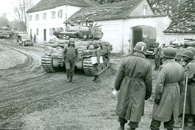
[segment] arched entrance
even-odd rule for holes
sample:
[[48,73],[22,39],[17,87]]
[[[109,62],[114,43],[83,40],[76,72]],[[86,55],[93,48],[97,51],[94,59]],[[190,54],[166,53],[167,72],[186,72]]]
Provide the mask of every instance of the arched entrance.
[[133,48],[137,42],[142,41],[146,43],[148,47],[152,45],[152,44],[156,42],[156,28],[149,26],[144,25],[140,25],[138,26],[132,27],[132,42]]

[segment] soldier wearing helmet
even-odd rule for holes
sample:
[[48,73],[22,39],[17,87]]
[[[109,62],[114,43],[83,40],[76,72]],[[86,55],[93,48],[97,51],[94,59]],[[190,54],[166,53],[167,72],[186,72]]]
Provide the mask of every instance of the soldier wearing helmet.
[[66,62],[65,63],[67,78],[68,82],[72,82],[73,76],[74,75],[75,63],[77,60],[78,55],[78,51],[77,48],[76,48],[74,43],[75,43],[74,39],[70,39],[68,45],[68,47],[64,46],[64,48],[62,54],[62,62]]
[[[190,50],[194,53],[195,56],[195,48],[193,47],[188,47],[185,49]],[[194,58],[195,60],[195,57]]]
[[[187,76],[188,80],[188,84],[186,100],[185,120],[184,124],[187,125],[188,125],[188,118],[193,117],[193,129],[195,129],[195,64],[194,55],[193,50],[192,52],[189,48],[187,49],[183,52],[183,59],[186,63],[185,67],[184,65],[185,75]],[[180,104],[182,105],[184,101],[184,90],[186,89],[183,89],[181,96],[181,102]],[[183,112],[183,108],[181,105],[180,109],[181,107],[180,111],[182,115]]]
[[161,124],[161,122],[164,122],[164,127],[168,130],[173,130],[174,126],[174,121],[177,121],[177,119],[179,115],[180,91],[180,87],[184,87],[183,81],[184,77],[184,70],[182,66],[179,63],[175,62],[176,51],[175,49],[171,47],[166,47],[168,48],[163,49],[164,63],[159,73],[155,87],[155,99],[154,106],[152,114],[152,121],[150,127],[151,130],[159,130],[159,128]]
[[119,118],[120,128],[118,129],[123,130],[126,122],[129,121],[130,130],[134,130],[137,128],[143,114],[144,108],[144,104],[145,100],[149,99],[151,95],[152,89],[152,67],[150,62],[145,58],[144,54],[147,48],[146,44],[143,42],[138,42],[135,46],[134,48],[135,52],[122,62],[118,71],[118,73],[115,80],[115,90],[118,91],[118,101],[116,109],[116,114]]

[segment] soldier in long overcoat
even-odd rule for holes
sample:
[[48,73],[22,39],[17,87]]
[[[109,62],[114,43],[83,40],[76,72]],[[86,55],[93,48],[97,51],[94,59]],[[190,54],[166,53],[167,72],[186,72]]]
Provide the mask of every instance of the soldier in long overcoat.
[[152,119],[151,126],[150,125],[151,130],[159,130],[159,129],[161,122],[164,122],[164,127],[168,130],[173,130],[175,120],[176,122],[177,120],[179,115],[180,89],[184,87],[184,70],[182,66],[174,60],[174,59],[176,55],[176,51],[173,47],[168,47],[163,50],[164,60],[165,61],[163,64],[158,76],[155,88],[155,99],[153,111],[152,115]]
[[150,62],[145,58],[144,53],[145,52],[147,47],[145,43],[143,42],[138,42],[134,48],[135,52],[134,54],[128,57],[128,59],[124,60],[121,65],[118,71],[118,73],[115,82],[115,89],[120,92],[118,92],[118,101],[116,109],[116,114],[119,118],[120,126],[119,130],[124,130],[125,122],[126,124],[128,120],[129,122],[130,130],[134,130],[138,127],[138,123],[139,123],[144,113],[144,104],[146,99],[150,98],[152,90],[152,67]]
[[[186,114],[185,117],[185,122],[184,122],[187,127],[188,123],[188,120],[192,115],[193,119],[193,127],[195,130],[195,62],[194,55],[195,55],[192,50],[188,49],[190,50],[185,50],[183,53],[183,59],[186,63],[185,67],[184,65],[185,73],[185,74],[188,78],[187,94],[186,98],[185,113]],[[180,110],[181,115],[183,112],[184,97],[184,93],[185,93],[184,89],[183,89],[181,97]]]

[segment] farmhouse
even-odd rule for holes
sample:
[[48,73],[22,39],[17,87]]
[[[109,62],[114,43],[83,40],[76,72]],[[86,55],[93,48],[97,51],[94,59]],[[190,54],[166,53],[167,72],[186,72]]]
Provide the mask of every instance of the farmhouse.
[[[176,27],[174,23],[179,21],[171,20],[168,16],[164,15],[160,15],[158,16],[154,14],[146,0],[132,0],[114,3],[102,5],[100,5],[94,1],[90,0],[43,0],[40,2],[31,9],[27,11],[29,17],[28,30],[29,34],[36,34],[39,42],[46,41],[50,39],[52,35],[54,30],[59,30],[64,31],[66,26],[62,23],[67,20],[70,21],[75,22],[79,20],[84,21],[87,19],[93,19],[98,25],[102,25],[101,27],[104,34],[103,39],[110,42],[113,46],[113,52],[117,52],[128,53],[132,47],[139,41],[143,41],[147,43],[159,42],[161,44],[169,44],[170,40],[176,39],[177,40],[184,41],[184,38],[192,38],[195,36],[193,31],[183,34],[184,32],[180,35],[180,31],[176,31],[172,28],[177,28],[181,26]],[[186,25],[185,21],[183,24]],[[174,16],[177,17],[181,16]]]
[[65,30],[65,26],[64,21],[66,21],[69,17],[82,8],[91,6],[95,6],[100,5],[94,1],[90,0],[41,0],[40,2],[35,5],[35,6],[28,10],[27,9],[28,19],[28,28],[27,30],[29,34],[36,35],[37,39],[38,42],[42,42],[47,41],[52,37],[53,33],[55,30],[59,30],[63,31]]

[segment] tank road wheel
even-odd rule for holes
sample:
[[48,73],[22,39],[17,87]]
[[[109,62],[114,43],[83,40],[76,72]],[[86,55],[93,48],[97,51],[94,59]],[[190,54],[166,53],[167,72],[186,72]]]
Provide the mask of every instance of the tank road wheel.
[[44,56],[43,58],[42,56],[41,63],[43,68],[47,73],[51,73],[56,72],[56,71],[53,66],[53,60],[51,56]]
[[109,62],[105,57],[103,61],[105,62],[97,65],[97,69],[93,66],[95,65],[92,65],[91,57],[88,58],[84,58],[83,63],[83,68],[85,75],[87,75],[92,76],[99,75],[103,72],[109,67],[109,63],[107,62]]

